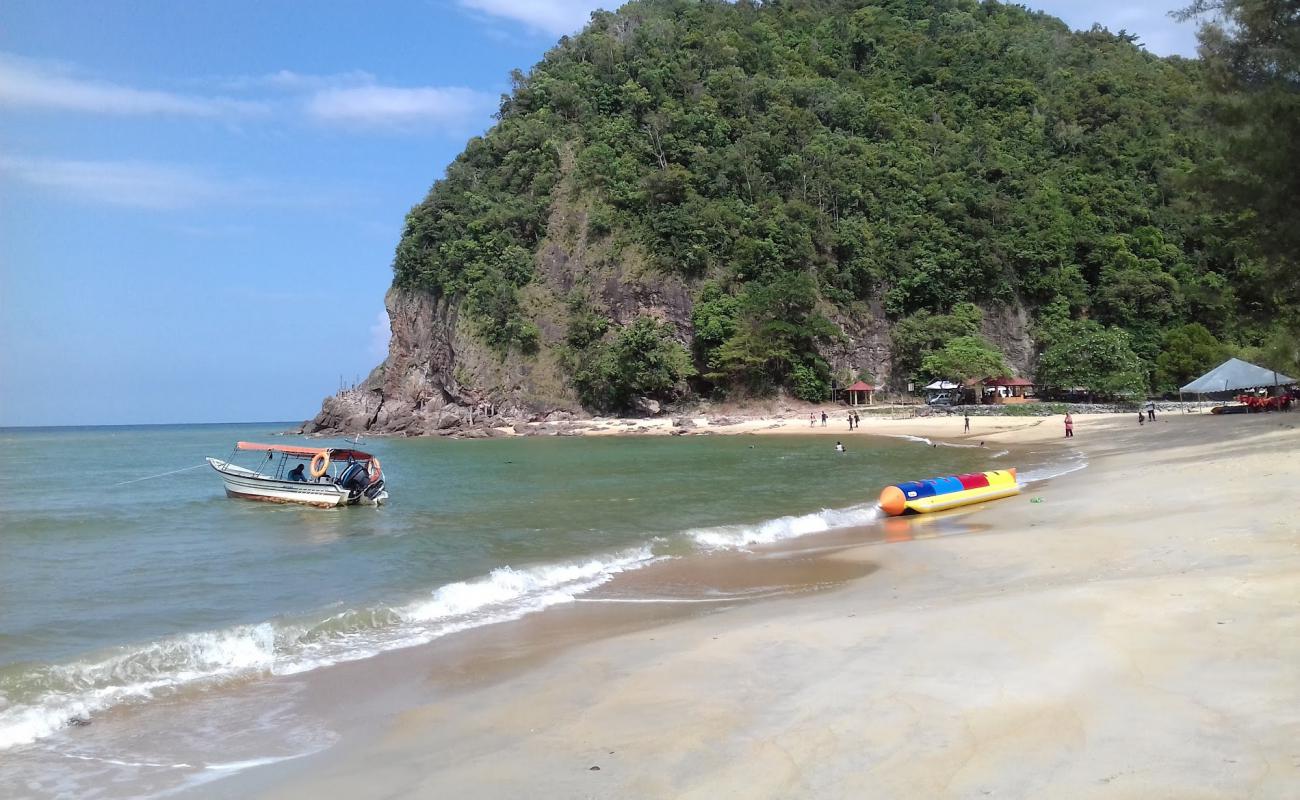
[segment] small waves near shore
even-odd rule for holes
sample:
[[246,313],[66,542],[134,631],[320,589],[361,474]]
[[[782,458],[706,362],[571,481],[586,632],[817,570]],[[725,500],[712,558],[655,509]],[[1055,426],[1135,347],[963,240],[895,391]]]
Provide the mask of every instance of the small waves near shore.
[[[120,704],[142,702],[194,686],[212,686],[260,676],[292,675],[327,666],[367,658],[386,651],[426,644],[447,634],[518,619],[556,605],[572,602],[621,574],[694,550],[711,551],[765,545],[812,534],[869,524],[880,516],[874,503],[775,518],[757,523],[717,526],[655,537],[657,543],[590,557],[530,566],[501,566],[478,578],[441,585],[424,598],[398,605],[380,605],[343,610],[311,618],[283,618],[203,632],[188,633],[135,645],[123,645],[66,663],[49,665],[11,665],[0,672],[0,750],[33,742],[69,725],[85,724],[93,715]],[[616,602],[638,602],[633,598],[620,598]],[[712,603],[729,598],[702,598]]]
[[[976,448],[923,447],[882,437],[859,437],[842,454],[823,436],[540,438],[470,442],[384,439],[369,443],[390,476],[392,499],[384,509],[321,510],[229,500],[208,469],[181,470],[208,455],[225,455],[233,441],[268,441],[282,425],[62,429],[0,432],[0,469],[50,476],[45,485],[20,484],[0,498],[5,525],[0,531],[0,602],[0,753],[39,778],[51,763],[82,764],[90,786],[109,769],[227,774],[272,759],[290,758],[328,746],[331,736],[285,709],[263,715],[285,745],[268,750],[221,745],[249,725],[219,698],[293,685],[296,676],[516,620],[581,600],[650,608],[667,603],[727,603],[780,593],[761,581],[740,591],[692,594],[666,577],[715,554],[768,548],[815,534],[874,525],[876,492],[892,481],[981,469],[998,454]],[[192,716],[202,707],[202,724],[185,748],[136,749],[126,730],[144,718]],[[59,466],[79,463],[99,464],[94,482]],[[672,559],[672,569],[646,569]]]

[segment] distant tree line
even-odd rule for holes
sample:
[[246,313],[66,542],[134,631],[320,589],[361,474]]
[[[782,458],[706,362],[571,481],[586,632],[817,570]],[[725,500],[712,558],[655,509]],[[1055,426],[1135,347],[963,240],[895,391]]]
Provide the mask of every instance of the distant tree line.
[[516,72],[492,131],[473,139],[407,219],[394,264],[397,285],[461,297],[485,342],[500,350],[536,351],[538,323],[519,298],[534,279],[553,210],[561,200],[580,210],[589,258],[638,264],[687,281],[695,295],[689,331],[645,319],[620,328],[588,294],[566,304],[564,363],[583,402],[594,408],[623,408],[638,394],[763,393],[781,386],[810,401],[829,397],[831,369],[822,353],[842,334],[832,318],[881,314],[891,322],[895,382],[1008,371],[1003,355],[980,335],[980,306],[1017,302],[1032,311],[1038,382],[1118,393],[1167,391],[1232,352],[1295,370],[1298,130],[1296,4],[1277,0],[1197,2],[1186,15],[1219,15],[1203,34],[1202,59],[1156,58],[1124,32],[1074,32],[1055,18],[1014,5],[970,0],[635,0],[614,13],[598,12],[581,35],[563,38],[530,72]]

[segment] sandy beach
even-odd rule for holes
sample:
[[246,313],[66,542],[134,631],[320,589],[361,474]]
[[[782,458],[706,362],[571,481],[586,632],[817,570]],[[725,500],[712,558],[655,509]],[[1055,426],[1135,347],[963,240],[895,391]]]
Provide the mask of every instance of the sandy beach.
[[[1080,419],[1072,443],[1089,467],[1028,488],[1022,496],[947,517],[966,527],[962,535],[926,537],[929,518],[890,521],[869,545],[828,547],[829,559],[859,565],[858,575],[831,590],[753,603],[716,613],[644,620],[593,640],[561,635],[543,657],[518,658],[496,671],[462,664],[457,686],[439,682],[366,736],[279,771],[255,771],[205,788],[210,796],[319,797],[860,797],[1295,798],[1300,777],[1300,530],[1296,515],[1298,416],[1171,416],[1140,428],[1125,416]],[[979,438],[1063,448],[1058,420],[974,420]],[[909,422],[906,433],[923,436],[960,434],[961,418]],[[496,655],[539,643],[503,641],[498,631]],[[434,670],[413,654],[402,668]],[[866,432],[895,432],[889,421]]]
[[[1051,416],[972,416],[970,432],[964,431],[964,420],[961,414],[927,414],[928,408],[912,406],[875,407],[860,414],[860,424],[849,430],[844,407],[809,406],[798,410],[787,409],[779,411],[749,408],[734,414],[716,413],[670,417],[596,418],[569,423],[568,435],[601,436],[644,435],[825,435],[840,438],[867,435],[924,437],[955,443],[997,442],[1004,444],[1037,444],[1063,438],[1063,414]],[[1077,425],[1137,423],[1127,414],[1096,413],[1073,415]],[[523,435],[537,424],[498,428],[503,435]],[[819,420],[822,410],[829,415],[825,425]],[[1169,416],[1199,416],[1199,414],[1169,414]],[[810,425],[809,414],[815,415]]]

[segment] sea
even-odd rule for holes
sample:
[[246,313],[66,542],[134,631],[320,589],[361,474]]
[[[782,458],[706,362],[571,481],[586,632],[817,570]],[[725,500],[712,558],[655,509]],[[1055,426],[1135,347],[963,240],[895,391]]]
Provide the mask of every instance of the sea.
[[[391,497],[386,506],[322,509],[230,499],[204,457],[228,458],[237,440],[284,444],[304,441],[285,423],[0,429],[0,739],[0,795],[7,797],[161,796],[253,766],[330,746],[332,732],[287,724],[281,698],[235,716],[208,711],[182,756],[159,757],[123,719],[218,703],[227,686],[255,696],[259,685],[407,648],[442,646],[465,631],[514,622],[592,596],[631,602],[689,602],[679,586],[630,581],[620,597],[618,578],[660,564],[725,551],[754,551],[824,532],[873,526],[879,489],[890,482],[1007,466],[1004,450],[936,444],[923,439],[846,436],[847,453],[836,453],[832,437],[795,435],[544,437],[477,440],[371,438],[353,446],[381,457]],[[258,717],[279,732],[277,753],[222,752],[222,742]],[[170,771],[178,780],[141,779],[140,771]],[[316,446],[351,442],[313,439]]]

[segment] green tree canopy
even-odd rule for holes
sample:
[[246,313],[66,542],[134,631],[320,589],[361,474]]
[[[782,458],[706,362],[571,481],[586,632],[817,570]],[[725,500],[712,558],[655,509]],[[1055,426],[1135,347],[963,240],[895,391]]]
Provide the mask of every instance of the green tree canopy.
[[1011,373],[1002,353],[986,340],[977,336],[962,336],[951,340],[941,348],[927,355],[923,360],[921,371],[925,378],[961,381],[992,377],[1004,377]]
[[[561,39],[531,71],[515,73],[493,129],[472,140],[407,217],[393,263],[396,285],[458,300],[478,335],[500,354],[575,347],[554,332],[595,332],[600,325],[551,317],[565,304],[522,300],[565,296],[576,275],[608,288],[593,314],[627,313],[622,284],[634,276],[654,295],[669,284],[688,307],[669,315],[705,377],[699,388],[819,391],[840,336],[831,321],[869,314],[894,326],[891,382],[899,386],[919,373],[927,356],[982,329],[978,308],[1027,311],[1044,331],[1063,320],[1093,319],[1127,335],[1126,347],[1141,363],[1116,362],[1123,378],[1154,373],[1168,332],[1195,321],[1232,347],[1263,347],[1296,318],[1294,253],[1300,252],[1294,198],[1300,198],[1295,3],[1281,0],[1198,0],[1193,9],[1223,15],[1203,36],[1204,61],[1158,57],[1102,27],[1076,33],[1059,20],[1016,4],[974,0],[632,0],[615,12],[597,12],[582,33]],[[586,356],[564,359],[574,380],[593,363]]]
[[[1294,265],[1300,252],[1300,80],[1300,6],[1293,0],[1196,0],[1180,12],[1180,18],[1205,20],[1199,34],[1203,73],[1211,92],[1203,105],[1205,115],[1222,144],[1222,158],[1202,160],[1195,171],[1210,199],[1228,214],[1238,215],[1255,233],[1254,244],[1287,265]],[[1294,269],[1284,268],[1277,273],[1294,289],[1300,282]]]
[[1156,388],[1163,392],[1173,391],[1222,362],[1228,357],[1228,349],[1207,329],[1198,323],[1192,323],[1170,330],[1164,335],[1162,350],[1157,359]]
[[1038,361],[1036,381],[1040,386],[1062,389],[1084,388],[1098,394],[1109,395],[1139,395],[1144,393],[1147,383],[1142,363],[1131,347],[1129,334],[1117,328],[1104,328],[1094,321],[1077,321],[1062,325]]
[[899,321],[891,331],[892,347],[895,374],[921,378],[924,360],[932,353],[942,348],[950,342],[961,337],[974,337],[978,335],[983,316],[979,308],[970,303],[958,303],[949,314],[934,314],[927,311],[921,311]]
[[695,373],[685,348],[673,339],[671,327],[652,318],[643,316],[616,333],[610,341],[591,344],[578,358],[574,378],[575,386],[586,404],[596,409],[606,411],[621,411],[629,409],[637,397],[666,398],[682,387],[682,381]]

